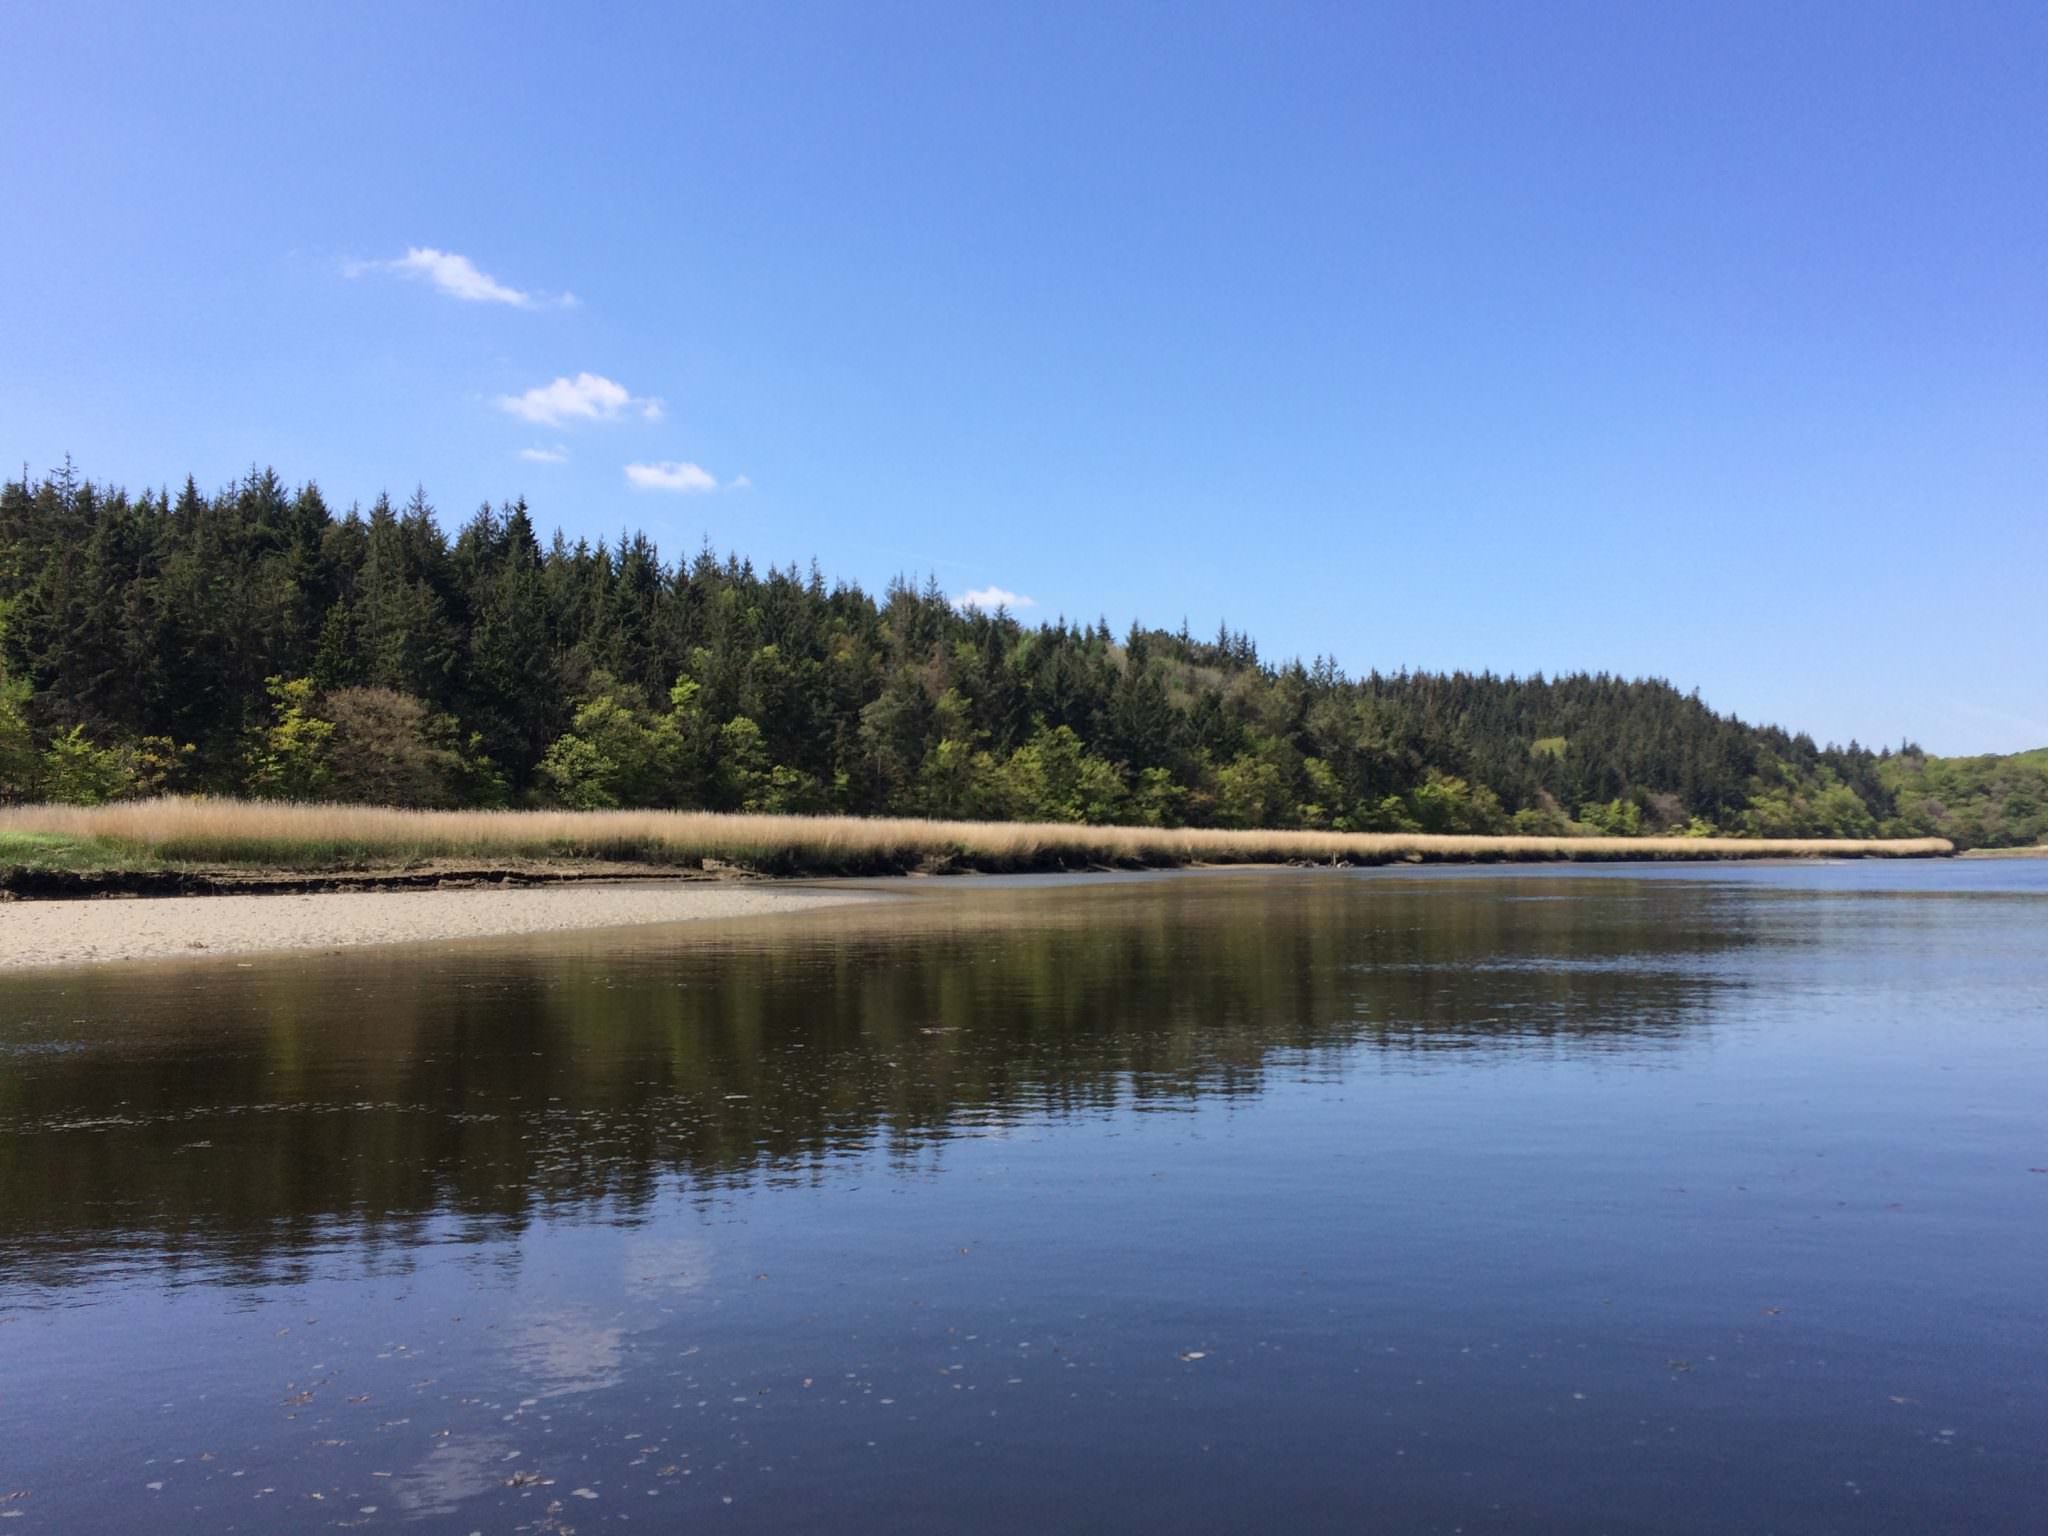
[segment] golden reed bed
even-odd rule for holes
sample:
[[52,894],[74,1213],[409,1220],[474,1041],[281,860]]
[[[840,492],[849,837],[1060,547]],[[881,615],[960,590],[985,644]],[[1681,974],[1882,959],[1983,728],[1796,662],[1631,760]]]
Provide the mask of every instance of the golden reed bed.
[[108,842],[138,857],[173,863],[228,863],[300,868],[424,859],[590,859],[686,867],[709,861],[777,873],[848,873],[935,868],[1018,870],[1094,864],[1140,865],[1299,862],[1638,860],[1872,856],[1923,857],[1953,853],[1946,839],[1880,840],[1688,838],[1578,838],[1198,829],[650,811],[414,811],[366,806],[171,798],[94,807],[24,806],[0,809],[0,832]]

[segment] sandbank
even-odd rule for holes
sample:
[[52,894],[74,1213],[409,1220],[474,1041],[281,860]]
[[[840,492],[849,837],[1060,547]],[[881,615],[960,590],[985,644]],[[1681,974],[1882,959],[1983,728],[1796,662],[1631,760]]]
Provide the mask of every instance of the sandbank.
[[0,902],[0,969],[214,955],[235,955],[486,937],[784,913],[874,899],[856,892],[709,882],[644,882],[515,887]]

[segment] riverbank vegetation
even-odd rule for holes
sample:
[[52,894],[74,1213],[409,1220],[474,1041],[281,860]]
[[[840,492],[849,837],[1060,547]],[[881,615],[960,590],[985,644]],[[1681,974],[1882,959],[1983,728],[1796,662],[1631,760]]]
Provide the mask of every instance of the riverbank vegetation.
[[1269,663],[1249,636],[1055,621],[1034,626],[898,581],[879,598],[799,569],[760,571],[734,556],[666,563],[645,537],[543,544],[524,503],[481,509],[448,538],[423,495],[336,515],[313,484],[292,488],[265,470],[221,490],[129,493],[85,481],[67,469],[0,487],[0,802],[105,805],[177,795],[445,808],[701,810],[761,815],[1379,836],[1860,838],[1947,835],[1962,843],[2022,840],[2033,825],[2005,779],[1981,778],[1983,809],[1962,814],[1923,754],[1832,746],[1721,714],[1663,682],[1601,675],[1346,674],[1332,661]]
[[2048,844],[2048,748],[2006,756],[1938,757],[1912,751],[1894,754],[1880,766],[1880,781],[1893,799],[1899,824],[1925,828],[1970,849],[2018,849]]
[[0,863],[11,848],[35,850],[43,868],[85,871],[240,866],[282,871],[395,868],[424,861],[461,861],[484,866],[512,861],[588,861],[616,872],[624,865],[664,869],[728,868],[771,874],[866,874],[976,870],[998,872],[1098,866],[1165,867],[1191,864],[1469,862],[1827,856],[1931,856],[1953,851],[1940,840],[1903,841],[1501,836],[1010,823],[832,816],[816,817],[661,811],[411,811],[386,808],[164,798],[91,807],[41,805],[0,808]]

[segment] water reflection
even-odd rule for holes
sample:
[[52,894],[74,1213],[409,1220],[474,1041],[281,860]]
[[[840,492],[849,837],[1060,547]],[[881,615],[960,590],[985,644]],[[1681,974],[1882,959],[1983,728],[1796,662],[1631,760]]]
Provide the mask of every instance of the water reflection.
[[1050,1118],[1173,1107],[1204,1096],[1257,1095],[1271,1071],[1431,1071],[1437,1058],[1674,1049],[1710,1015],[1717,993],[1738,981],[1729,957],[1763,941],[1742,907],[1695,886],[1589,885],[1567,902],[1509,881],[1429,886],[1337,876],[1232,876],[1098,887],[926,890],[913,899],[761,922],[465,948],[14,979],[0,985],[0,1261],[56,1283],[118,1263],[219,1264],[253,1277],[290,1274],[298,1256],[349,1242],[397,1254],[427,1238],[512,1232],[539,1213],[644,1211],[669,1180],[710,1194],[737,1181],[823,1178],[835,1159],[879,1148],[905,1169],[942,1156],[946,1140]]
[[762,922],[403,952],[0,981],[0,1513],[14,1531],[582,1530],[717,1522],[721,1531],[1368,1530],[1497,1532],[2031,1530],[2048,1477],[2048,1242],[2039,1111],[2048,1094],[2048,882],[1956,871],[1223,876],[1062,886],[934,885],[915,901]]

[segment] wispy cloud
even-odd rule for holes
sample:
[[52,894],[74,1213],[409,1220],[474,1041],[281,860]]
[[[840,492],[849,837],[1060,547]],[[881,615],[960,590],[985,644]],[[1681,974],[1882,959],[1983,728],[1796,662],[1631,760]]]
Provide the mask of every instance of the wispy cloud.
[[979,609],[992,612],[999,608],[1011,610],[1025,609],[1037,606],[1034,598],[1016,593],[995,585],[965,592],[954,599],[956,606],[965,609]]
[[748,475],[740,474],[726,483],[726,490],[747,490],[753,488],[753,483]]
[[718,490],[718,482],[713,475],[694,463],[673,461],[648,462],[625,465],[625,475],[629,483],[639,489],[668,491],[685,494],[702,494]]
[[573,306],[578,302],[573,294],[565,293],[551,298],[504,284],[479,269],[467,256],[428,247],[412,247],[402,257],[390,260],[351,262],[344,270],[350,278],[373,272],[382,272],[430,283],[439,292],[462,301],[500,304],[527,309],[549,305]]
[[582,371],[572,379],[564,376],[515,396],[500,396],[497,402],[501,409],[522,419],[543,426],[558,426],[578,420],[614,420],[631,411],[648,420],[659,420],[664,413],[661,400],[633,396],[624,386],[601,376]]
[[556,445],[552,447],[530,447],[520,450],[518,456],[523,460],[534,463],[551,464],[566,462],[571,457],[565,445]]

